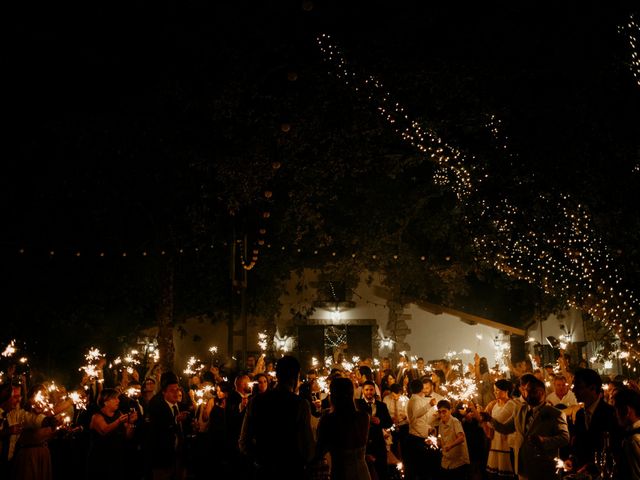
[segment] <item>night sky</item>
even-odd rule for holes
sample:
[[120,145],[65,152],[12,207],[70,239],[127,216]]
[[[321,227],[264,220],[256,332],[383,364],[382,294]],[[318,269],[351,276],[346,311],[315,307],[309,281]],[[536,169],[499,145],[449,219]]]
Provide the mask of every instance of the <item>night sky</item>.
[[[7,36],[3,57],[5,136],[2,215],[4,224],[0,253],[8,284],[4,292],[6,337],[17,335],[40,346],[66,327],[77,332],[69,342],[101,335],[124,336],[115,330],[146,324],[154,315],[155,270],[139,253],[185,248],[191,251],[230,240],[232,228],[253,228],[249,213],[262,209],[264,188],[275,188],[271,241],[291,242],[286,225],[288,202],[304,197],[299,192],[317,188],[313,179],[336,174],[322,171],[323,155],[357,175],[339,174],[335,191],[379,189],[381,170],[351,159],[372,152],[407,157],[416,154],[387,128],[363,101],[327,70],[314,38],[319,33],[329,33],[339,42],[355,70],[376,76],[417,117],[451,143],[486,158],[489,141],[479,133],[491,113],[501,119],[513,156],[492,163],[496,191],[508,190],[524,204],[539,191],[569,192],[589,206],[604,237],[631,278],[637,278],[638,187],[640,88],[631,71],[628,39],[616,29],[628,21],[629,6],[607,2],[540,2],[306,1],[271,1],[255,2],[78,2],[40,6],[14,4],[5,17]],[[184,275],[193,283],[228,295],[226,254],[193,257],[192,261],[219,269],[218,279],[195,281],[193,272]],[[298,154],[276,174],[268,167],[293,148]],[[283,123],[294,128],[287,141],[306,147],[282,148]],[[230,220],[229,210],[235,205],[240,213]],[[321,172],[301,177],[307,167]],[[405,190],[387,192],[397,200]],[[197,311],[200,304],[195,299],[188,311]],[[356,209],[347,199],[342,207]],[[335,206],[335,220],[343,213]]]

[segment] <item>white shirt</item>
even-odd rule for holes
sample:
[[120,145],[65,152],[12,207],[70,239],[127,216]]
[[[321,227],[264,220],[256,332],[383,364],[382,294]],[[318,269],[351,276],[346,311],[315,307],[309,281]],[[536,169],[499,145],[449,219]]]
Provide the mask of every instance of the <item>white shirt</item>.
[[570,390],[561,398],[555,393],[555,391],[547,395],[546,400],[554,406],[561,404],[568,406],[576,405],[578,403],[574,393]]
[[400,395],[396,401],[393,397],[393,393],[388,395],[386,395],[383,401],[387,406],[390,416],[397,419],[396,425],[404,425],[408,424],[407,409],[409,399],[404,395]]
[[[448,451],[449,452],[442,451],[442,455],[441,464],[444,469],[453,469],[470,463],[466,438],[462,443],[457,445]],[[439,433],[440,434],[443,446],[451,443],[457,438],[459,433],[465,434],[461,423],[457,418],[450,416],[448,423],[440,422]]]
[[409,423],[409,433],[418,437],[427,438],[430,434],[436,422],[437,410],[436,406],[430,405],[433,397],[429,398],[425,397],[421,394],[413,394],[410,398],[407,405],[407,415]]

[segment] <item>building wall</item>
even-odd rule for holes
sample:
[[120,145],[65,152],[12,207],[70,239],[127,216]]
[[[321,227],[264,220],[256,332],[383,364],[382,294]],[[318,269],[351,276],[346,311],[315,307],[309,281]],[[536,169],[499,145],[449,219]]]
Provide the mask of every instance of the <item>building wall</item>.
[[[456,316],[448,314],[435,315],[411,303],[404,310],[407,325],[411,331],[405,339],[410,347],[406,352],[410,355],[422,356],[426,360],[444,358],[449,351],[461,352],[466,349],[474,353],[458,355],[465,362],[473,362],[473,356],[475,352],[492,362],[496,352],[494,340],[505,341],[500,329],[482,325],[469,325]],[[390,333],[386,328],[389,315],[387,290],[382,285],[381,277],[375,274],[371,275],[373,282],[367,283],[368,273],[363,273],[359,284],[354,290],[353,300],[357,305],[353,308],[339,313],[317,308],[309,318],[313,321],[332,321],[337,324],[346,323],[366,319],[375,319],[381,337],[389,337]],[[279,327],[284,330],[290,323],[290,315],[287,310],[293,305],[311,305],[316,293],[310,285],[317,278],[313,271],[305,270],[302,277],[295,277],[290,281],[289,292],[282,300],[284,304],[279,321]],[[306,285],[307,289],[299,293],[295,293],[293,287],[297,283]],[[381,357],[390,354],[390,349],[383,348],[377,352]]]
[[[434,314],[414,304],[406,305],[403,314],[409,332],[405,339],[408,346],[406,350],[410,356],[423,356],[427,361],[446,357],[449,352],[457,352],[457,357],[465,363],[473,362],[473,356],[476,352],[489,360],[490,365],[495,365],[498,353],[496,345],[510,341],[501,329],[481,324],[469,325],[453,314]],[[366,282],[370,274],[364,273],[352,297],[356,307],[337,313],[317,307],[308,318],[310,324],[377,324],[378,339],[391,336],[386,327],[389,318],[388,295],[379,275],[371,275],[372,282]],[[241,349],[240,339],[236,339],[233,352],[227,352],[227,327],[224,323],[212,324],[201,319],[191,319],[183,325],[188,334],[183,337],[176,333],[175,339],[177,368],[183,369],[190,356],[195,356],[204,362],[214,360],[222,362]],[[317,291],[314,287],[317,275],[313,270],[305,270],[300,274],[294,273],[289,280],[286,293],[281,298],[282,308],[276,320],[277,330],[282,336],[296,332],[291,310],[304,311],[312,306],[317,297]],[[561,318],[552,315],[542,323],[542,331],[539,323],[532,326],[526,333],[537,342],[544,344],[548,335],[558,338],[567,330],[572,333],[572,342],[584,341],[581,312],[571,310]],[[248,331],[248,350],[259,353],[258,333],[265,328],[258,325],[250,325]],[[377,343],[373,347],[375,356],[388,356],[392,350]],[[218,355],[214,358],[207,350],[214,345],[218,347]],[[288,348],[291,349],[293,339],[289,339]],[[200,337],[200,341],[194,341],[194,336]],[[565,325],[564,331],[559,325]]]

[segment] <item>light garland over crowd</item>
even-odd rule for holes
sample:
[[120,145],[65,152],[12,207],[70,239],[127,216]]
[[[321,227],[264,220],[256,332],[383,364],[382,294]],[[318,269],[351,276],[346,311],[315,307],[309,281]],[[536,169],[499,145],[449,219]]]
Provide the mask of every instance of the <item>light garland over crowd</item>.
[[394,101],[381,82],[372,76],[360,76],[350,68],[344,56],[341,51],[328,34],[322,34],[317,37],[317,42],[326,62],[331,66],[334,74],[361,95],[371,102],[378,113],[394,130],[401,139],[435,162],[440,167],[434,179],[438,184],[449,185],[460,201],[467,198],[474,190],[481,177],[477,175],[473,176],[474,167],[460,150],[447,144],[431,129],[422,127],[421,123],[410,118],[401,104]]
[[[624,287],[623,279],[601,239],[596,233],[590,216],[585,206],[574,202],[568,194],[555,199],[540,195],[547,208],[545,214],[536,214],[514,205],[506,197],[492,203],[481,197],[479,189],[486,174],[479,165],[469,163],[475,159],[446,144],[433,130],[423,128],[418,121],[410,118],[403,106],[393,100],[380,81],[371,76],[358,75],[350,66],[341,50],[327,33],[317,36],[318,47],[330,69],[330,73],[340,79],[360,96],[372,104],[374,108],[400,138],[440,167],[434,178],[435,184],[448,185],[466,211],[470,212],[479,210],[479,215],[466,215],[465,219],[471,227],[490,227],[490,234],[476,236],[474,243],[480,258],[511,277],[529,282],[549,293],[566,299],[569,306],[580,308],[597,318],[618,335],[625,348],[629,350],[628,362],[637,360],[640,352],[640,328],[637,323],[638,301],[633,292]],[[500,133],[498,120],[493,116],[488,125],[493,136],[497,139]]]
[[640,86],[640,44],[638,43],[640,40],[640,24],[636,20],[634,14],[630,14],[628,23],[624,26],[620,26],[617,30],[621,33],[627,33],[631,59],[630,60],[629,67],[635,79],[638,86]]

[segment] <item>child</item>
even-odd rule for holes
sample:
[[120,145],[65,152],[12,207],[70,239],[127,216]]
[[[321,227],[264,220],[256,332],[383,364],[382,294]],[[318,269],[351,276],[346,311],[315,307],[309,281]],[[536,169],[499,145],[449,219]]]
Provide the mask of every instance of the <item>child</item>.
[[456,418],[451,415],[451,405],[449,401],[445,400],[440,400],[437,405],[438,411],[440,417],[439,434],[441,442],[442,452],[441,468],[442,472],[442,478],[449,480],[464,480],[467,478],[470,461],[465,436],[461,422]]

